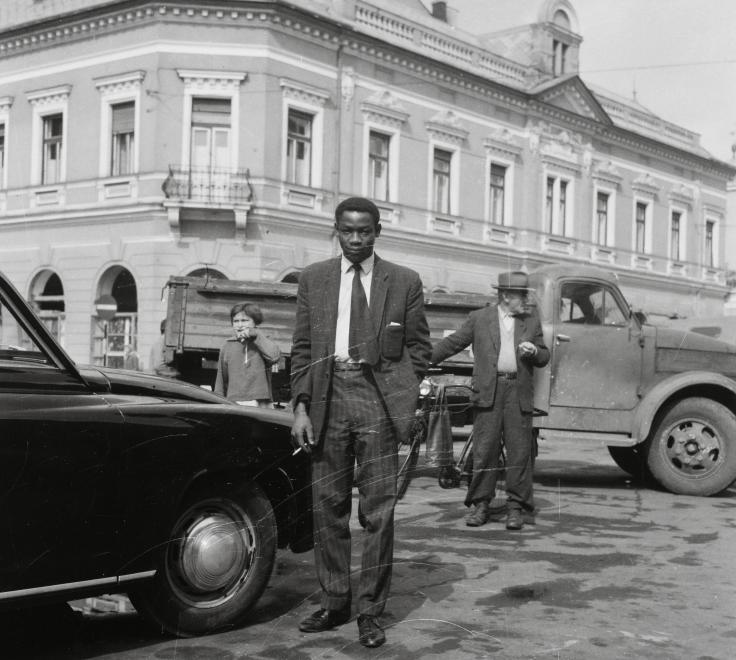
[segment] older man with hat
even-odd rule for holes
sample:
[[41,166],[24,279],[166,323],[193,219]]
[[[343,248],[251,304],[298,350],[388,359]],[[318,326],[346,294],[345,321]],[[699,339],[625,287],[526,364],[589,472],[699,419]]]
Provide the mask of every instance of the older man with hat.
[[435,365],[472,344],[474,356],[473,379],[474,426],[473,471],[465,501],[465,505],[472,508],[466,520],[466,525],[475,527],[485,524],[491,515],[490,503],[494,496],[498,475],[502,441],[506,450],[507,529],[519,530],[523,527],[524,513],[533,514],[532,452],[533,368],[546,366],[550,356],[544,341],[540,322],[536,312],[527,308],[528,278],[524,271],[501,272],[498,277],[498,304],[473,311],[458,331],[440,341],[434,348],[431,360]]

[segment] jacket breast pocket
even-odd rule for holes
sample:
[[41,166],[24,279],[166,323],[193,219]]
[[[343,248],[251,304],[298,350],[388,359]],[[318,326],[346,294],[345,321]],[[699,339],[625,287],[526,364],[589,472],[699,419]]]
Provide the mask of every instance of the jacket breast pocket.
[[382,334],[381,351],[384,358],[388,360],[398,360],[401,358],[404,342],[404,325],[396,323],[389,323],[384,329]]

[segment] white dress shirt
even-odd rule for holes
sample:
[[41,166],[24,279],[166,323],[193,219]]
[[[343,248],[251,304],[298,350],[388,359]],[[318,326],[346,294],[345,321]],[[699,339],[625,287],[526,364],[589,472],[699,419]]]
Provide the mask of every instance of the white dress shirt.
[[[341,259],[341,275],[339,293],[337,321],[336,325],[335,356],[338,361],[350,361],[349,350],[349,335],[352,292],[352,286],[354,275],[351,262],[343,255]],[[361,263],[361,280],[367,300],[370,306],[371,285],[375,256],[373,253]]]

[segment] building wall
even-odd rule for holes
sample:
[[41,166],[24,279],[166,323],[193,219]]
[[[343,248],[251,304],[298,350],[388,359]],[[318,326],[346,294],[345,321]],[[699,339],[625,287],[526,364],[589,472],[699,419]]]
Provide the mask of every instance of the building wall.
[[[619,273],[622,287],[633,305],[656,314],[718,314],[725,294],[724,240],[717,240],[715,265],[704,264],[704,222],[709,219],[724,227],[726,182],[734,170],[698,155],[606,124],[580,80],[569,79],[547,100],[461,68],[460,63],[403,48],[368,32],[341,28],[332,20],[276,5],[261,13],[239,2],[222,14],[165,7],[142,2],[102,21],[72,15],[65,24],[78,31],[9,51],[0,31],[0,113],[5,100],[7,185],[0,193],[1,268],[27,296],[38,273],[53,270],[63,282],[65,303],[63,343],[78,362],[94,360],[95,302],[111,269],[125,267],[135,279],[138,305],[137,346],[145,361],[165,310],[161,293],[168,277],[208,266],[230,278],[277,281],[319,259],[339,254],[331,231],[333,209],[341,197],[366,193],[367,136],[370,128],[392,135],[391,196],[380,204],[384,226],[378,252],[419,271],[428,290],[488,292],[499,271],[556,262],[595,263]],[[230,94],[232,99],[237,178],[251,198],[199,201],[164,191],[172,169],[186,164],[191,97]],[[66,104],[66,177],[60,184],[42,186],[34,179],[33,112],[44,102]],[[128,176],[106,176],[105,94],[131,94],[137,102],[137,170]],[[313,138],[315,180],[309,186],[284,181],[286,119],[288,105],[315,112],[323,128]],[[432,149],[436,146],[453,152],[451,213],[431,211]],[[551,236],[545,222],[546,179],[551,175],[569,181],[567,231]],[[505,221],[502,227],[489,222],[489,171],[491,161],[507,167]],[[600,189],[612,194],[610,246],[595,245],[595,192]],[[648,255],[633,250],[635,200],[649,203]],[[676,262],[668,254],[670,213],[675,206],[683,212],[682,255]],[[85,23],[89,38],[76,37]],[[51,96],[37,100],[39,89]]]

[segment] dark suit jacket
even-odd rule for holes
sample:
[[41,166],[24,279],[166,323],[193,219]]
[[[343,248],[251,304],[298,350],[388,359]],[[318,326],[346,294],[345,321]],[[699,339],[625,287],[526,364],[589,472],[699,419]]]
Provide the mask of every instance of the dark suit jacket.
[[[369,308],[380,350],[379,362],[372,366],[375,379],[397,432],[402,435],[406,433],[414,418],[418,395],[418,384],[426,371],[431,350],[428,327],[424,312],[423,287],[418,274],[410,269],[382,260],[376,254],[372,276]],[[316,438],[322,437],[326,424],[335,347],[335,339],[340,278],[340,257],[309,265],[300,275],[297,299],[297,309],[291,361],[291,381],[292,395],[295,402],[303,395],[310,399],[309,412]]]
[[[472,344],[474,356],[473,376],[474,404],[480,407],[492,407],[495,399],[497,364],[501,341],[500,336],[498,306],[488,306],[471,313],[462,327],[456,332],[440,341],[433,350],[431,362],[438,363]],[[549,351],[544,343],[540,321],[536,314],[517,316],[514,325],[514,341],[516,346],[523,341],[529,341],[536,345],[538,350],[535,356],[521,360],[516,350],[519,397],[521,408],[524,412],[533,412],[533,368],[546,366],[550,356]]]

